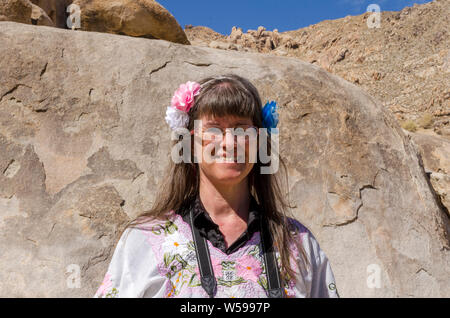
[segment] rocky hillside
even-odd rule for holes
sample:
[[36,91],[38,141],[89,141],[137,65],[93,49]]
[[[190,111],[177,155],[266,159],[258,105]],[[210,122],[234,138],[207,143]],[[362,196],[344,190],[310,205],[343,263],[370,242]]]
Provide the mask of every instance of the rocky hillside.
[[358,85],[380,101],[393,112],[404,128],[412,131],[426,129],[450,139],[450,32],[449,27],[450,1],[438,0],[429,3],[406,8],[399,12],[381,12],[381,28],[368,28],[367,21],[371,13],[334,20],[327,20],[311,26],[288,32],[268,31],[262,26],[255,30],[248,30],[245,34],[239,27],[234,27],[230,34],[226,36],[217,33],[207,27],[187,25],[184,30],[193,45],[208,46],[227,50],[250,51],[293,57],[315,64]]

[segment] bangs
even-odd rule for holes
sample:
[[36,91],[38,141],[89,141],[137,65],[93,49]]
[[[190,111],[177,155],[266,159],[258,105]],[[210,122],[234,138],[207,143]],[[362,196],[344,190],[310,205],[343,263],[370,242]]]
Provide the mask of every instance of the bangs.
[[193,119],[197,119],[203,116],[216,118],[229,116],[242,117],[251,119],[256,125],[260,124],[258,119],[261,115],[261,102],[258,95],[252,94],[252,87],[248,88],[245,84],[234,78],[227,78],[218,80],[204,79],[202,89],[200,95],[196,98],[193,116]]

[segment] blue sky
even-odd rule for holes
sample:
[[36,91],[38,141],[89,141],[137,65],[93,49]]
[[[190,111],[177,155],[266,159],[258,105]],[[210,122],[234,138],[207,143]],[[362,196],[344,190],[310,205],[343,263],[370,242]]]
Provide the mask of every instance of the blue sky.
[[207,26],[224,35],[229,35],[233,26],[241,27],[245,33],[249,29],[256,29],[261,25],[271,31],[276,28],[281,32],[302,28],[321,21],[342,18],[348,15],[359,15],[365,13],[369,4],[378,4],[382,11],[399,11],[407,6],[411,6],[415,3],[419,4],[428,3],[432,0],[277,0],[229,0],[225,1],[215,0],[193,0],[189,1],[175,0],[159,0],[157,1],[172,13],[183,29],[187,24]]

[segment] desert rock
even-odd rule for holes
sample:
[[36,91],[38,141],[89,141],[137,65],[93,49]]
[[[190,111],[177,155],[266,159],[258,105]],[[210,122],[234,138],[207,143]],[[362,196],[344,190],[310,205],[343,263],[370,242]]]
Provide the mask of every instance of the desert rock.
[[[0,90],[0,186],[0,296],[91,297],[102,281],[120,230],[126,221],[150,207],[170,154],[170,130],[164,121],[165,109],[180,83],[208,76],[232,72],[250,79],[260,91],[262,101],[276,100],[280,106],[280,151],[289,169],[290,200],[296,207],[293,212],[315,235],[329,258],[337,280],[337,287],[342,297],[432,297],[450,297],[449,218],[439,204],[430,186],[415,143],[404,132],[389,110],[360,88],[314,65],[292,58],[183,45],[164,41],[135,38],[95,32],[81,32],[9,22],[0,22]],[[380,288],[370,288],[367,284],[369,269],[379,273]],[[78,272],[82,288],[74,288],[70,280]],[[33,51],[28,45],[33,40]]]
[[30,24],[31,20],[32,6],[29,0],[2,0],[0,3],[0,21],[12,21],[22,23]]
[[155,1],[151,0],[117,0],[113,1],[105,0],[75,0],[73,3],[79,6],[81,11],[81,30],[111,33],[153,39],[161,39],[182,44],[190,44],[183,30],[175,19],[165,8]]

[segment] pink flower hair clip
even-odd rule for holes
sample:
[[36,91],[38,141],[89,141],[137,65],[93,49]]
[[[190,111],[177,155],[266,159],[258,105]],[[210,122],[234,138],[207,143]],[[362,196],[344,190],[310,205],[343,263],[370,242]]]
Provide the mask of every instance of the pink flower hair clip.
[[171,105],[167,107],[166,115],[165,119],[168,124],[173,131],[178,128],[187,127],[189,121],[189,117],[188,113],[194,103],[194,97],[200,93],[201,86],[198,82],[189,81],[184,84],[181,84],[174,94],[171,101]]

